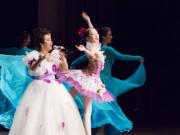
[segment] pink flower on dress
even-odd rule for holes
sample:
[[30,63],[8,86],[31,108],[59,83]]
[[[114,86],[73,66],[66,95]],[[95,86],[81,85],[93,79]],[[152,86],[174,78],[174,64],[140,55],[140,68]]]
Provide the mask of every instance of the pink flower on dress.
[[64,129],[65,125],[65,123],[63,122],[60,123],[60,128],[63,129]]
[[43,74],[48,75],[48,70],[46,68],[46,72]]
[[52,69],[54,73],[55,72],[57,71],[56,65],[52,65]]
[[42,80],[47,83],[51,83],[51,81],[47,79]]

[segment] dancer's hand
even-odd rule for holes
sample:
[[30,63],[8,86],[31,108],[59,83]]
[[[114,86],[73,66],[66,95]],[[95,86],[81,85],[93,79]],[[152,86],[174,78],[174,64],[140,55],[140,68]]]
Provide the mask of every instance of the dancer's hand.
[[46,58],[46,55],[42,53],[40,53],[39,56],[39,61],[41,61]]
[[59,51],[59,53],[60,57],[65,58],[65,52],[61,51]]
[[31,65],[30,64],[30,69],[33,70],[35,70],[38,66],[46,57],[47,56],[42,53],[39,53],[39,59],[37,61],[33,61]]
[[82,17],[86,22],[88,26],[88,28],[94,28],[94,27],[91,21],[89,16],[84,12],[83,11],[81,15]]
[[75,45],[76,48],[80,51],[85,51],[87,49],[82,45]]
[[83,11],[81,15],[82,17],[85,21],[89,21],[90,19],[90,17],[84,12]]
[[94,55],[92,52],[87,49],[82,45],[75,45],[76,48],[80,51],[84,51],[88,56],[93,57]]

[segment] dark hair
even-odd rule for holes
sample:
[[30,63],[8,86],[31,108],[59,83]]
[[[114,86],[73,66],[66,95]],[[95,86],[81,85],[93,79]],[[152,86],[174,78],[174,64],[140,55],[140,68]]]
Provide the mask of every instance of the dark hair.
[[95,29],[98,33],[98,29],[96,28],[91,27],[89,28],[83,28],[83,27],[79,29],[78,34],[80,37],[80,44],[86,44],[86,39],[89,35],[91,29]]
[[78,34],[80,38],[80,44],[85,44],[86,43],[86,39],[89,35],[89,32],[90,28],[86,28],[82,27],[78,30]]
[[84,35],[84,38],[87,38],[89,35],[91,29],[92,29],[96,30],[99,35],[99,33],[98,28],[96,28],[90,27],[92,28],[87,28]]
[[89,32],[91,28],[82,28],[84,27],[80,28],[78,31],[78,35],[81,36],[79,37],[85,40],[89,35]]
[[91,29],[93,29],[98,30],[95,28],[87,28],[84,32],[84,33],[83,37],[85,41],[86,39],[89,35]]
[[88,28],[88,30],[87,28],[84,34],[84,39],[86,39],[89,35],[90,29],[92,28]]
[[99,29],[100,41],[101,43],[103,39],[103,37],[105,37],[106,36],[108,31],[111,31],[111,28],[107,27],[101,27],[103,28]]
[[36,28],[35,30],[34,28],[33,35],[33,43],[35,46],[35,48],[36,46],[39,51],[41,48],[40,43],[44,43],[44,36],[48,34],[52,34],[51,33],[47,28]]
[[17,38],[18,47],[22,47],[23,45],[24,40],[26,40],[31,36],[29,32],[25,31],[23,31]]

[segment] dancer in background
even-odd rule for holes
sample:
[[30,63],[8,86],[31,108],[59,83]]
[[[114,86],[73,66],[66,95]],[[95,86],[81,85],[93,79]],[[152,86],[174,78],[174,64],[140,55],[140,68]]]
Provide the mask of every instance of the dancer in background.
[[29,48],[29,47],[31,43],[31,37],[30,33],[29,33],[26,31],[22,32],[24,33],[20,33],[22,34],[17,37],[17,41],[18,45],[16,55],[24,55],[29,52],[33,51],[34,50]]
[[31,40],[31,35],[26,31],[25,31],[23,32],[19,35],[18,34],[16,47],[6,48],[0,48],[0,54],[15,55],[24,55],[28,52],[30,52],[34,50],[29,48]]
[[[115,98],[135,88],[142,86],[145,82],[146,76],[145,70],[143,64],[144,59],[140,56],[125,55],[117,51],[113,48],[108,45],[111,43],[112,37],[112,33],[110,28],[106,27],[102,28],[101,28],[99,32],[100,34],[101,50],[105,52],[104,53],[106,57],[105,59],[104,68],[101,73],[101,79],[102,81],[105,85],[107,89]],[[107,124],[109,124],[106,129],[106,131],[107,135],[111,134],[112,135],[119,134],[118,132],[130,131],[132,128],[132,123],[125,115],[118,104],[116,100],[113,102],[102,103],[100,104],[97,102],[93,101],[92,108],[92,127],[94,128],[103,126]],[[115,60],[134,61],[139,61],[140,63],[139,67],[137,69],[131,76],[124,80],[122,80],[118,78],[113,77],[111,74],[112,67]],[[84,62],[88,60],[86,55],[83,55],[77,59],[73,62],[72,61],[71,67],[74,68],[79,64]],[[82,12],[82,17],[86,22],[87,23],[89,28],[93,28],[93,26],[89,17],[86,13]],[[81,109],[84,109],[81,105],[81,101],[80,96],[76,97],[76,101]]]

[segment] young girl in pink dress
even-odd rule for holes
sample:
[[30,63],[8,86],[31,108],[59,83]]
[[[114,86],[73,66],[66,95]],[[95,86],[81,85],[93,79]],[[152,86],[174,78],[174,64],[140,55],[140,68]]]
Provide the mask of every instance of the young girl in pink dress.
[[113,98],[110,94],[106,89],[100,78],[100,73],[103,68],[105,56],[104,56],[102,51],[100,51],[99,35],[95,28],[90,28],[88,29],[87,29],[84,35],[87,42],[86,43],[86,48],[82,45],[76,46],[76,47],[79,51],[83,51],[88,57],[88,63],[87,67],[81,70],[70,70],[62,73],[63,79],[73,87],[76,91],[82,95],[84,106],[84,120],[83,118],[84,125],[86,132],[87,135],[91,135],[91,121],[92,103],[92,99],[93,99],[99,102],[109,102],[113,100]]

